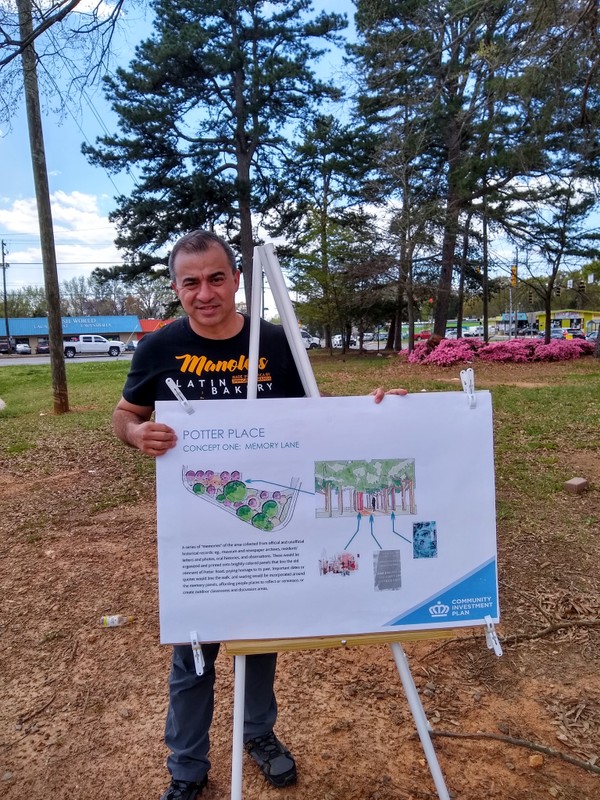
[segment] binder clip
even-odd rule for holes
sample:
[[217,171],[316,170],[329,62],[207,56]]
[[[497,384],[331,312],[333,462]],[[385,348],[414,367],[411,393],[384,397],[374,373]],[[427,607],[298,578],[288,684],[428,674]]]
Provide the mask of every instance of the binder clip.
[[476,400],[474,384],[474,373],[471,367],[460,372],[460,377],[463,389],[467,395],[468,399],[469,408],[476,408]]
[[187,414],[193,414],[194,410],[190,403],[172,378],[168,378],[164,381]]
[[202,651],[202,646],[198,640],[198,636],[196,631],[191,631],[190,636],[196,672],[198,676],[203,675],[205,663]]
[[486,642],[488,649],[493,649],[496,656],[500,657],[503,653],[501,645],[496,632],[494,624],[490,616],[485,616],[484,619],[486,628],[485,629]]

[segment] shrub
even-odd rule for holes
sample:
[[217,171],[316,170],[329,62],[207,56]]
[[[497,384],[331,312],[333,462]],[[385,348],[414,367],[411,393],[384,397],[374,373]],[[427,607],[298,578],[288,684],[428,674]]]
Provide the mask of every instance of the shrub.
[[515,339],[499,342],[493,342],[483,345],[478,353],[480,360],[491,361],[521,363],[525,363],[531,361],[535,350],[536,343],[522,339]]
[[565,340],[555,339],[546,344],[541,343],[536,345],[533,360],[540,361],[557,361],[573,359],[589,354],[593,353],[593,344],[584,340]]
[[442,339],[438,345],[433,348],[426,342],[418,343],[406,360],[411,363],[433,364],[439,366],[451,366],[460,362],[470,363],[475,360],[520,363],[539,361],[557,361],[573,359],[593,353],[595,344],[582,340],[551,340],[548,345],[538,340],[517,339],[484,344],[478,340],[464,339],[452,340]]
[[408,358],[409,363],[417,363],[434,364],[440,366],[450,366],[458,362],[470,362],[474,360],[476,348],[480,345],[478,343],[465,339],[452,340],[442,339],[438,345],[432,349],[428,346],[427,342],[418,344]]

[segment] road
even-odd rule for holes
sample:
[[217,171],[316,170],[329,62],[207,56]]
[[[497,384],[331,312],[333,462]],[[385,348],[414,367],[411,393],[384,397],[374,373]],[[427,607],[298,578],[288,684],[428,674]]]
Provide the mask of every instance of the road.
[[[0,367],[7,366],[50,364],[50,355],[18,355],[14,354],[9,356],[5,355],[0,356]],[[130,361],[133,354],[132,352],[126,352],[115,358],[107,355],[91,356],[77,356],[72,359],[65,359],[67,365],[75,363],[119,360],[124,361]]]
[[[13,354],[9,356],[4,355],[0,355],[0,367],[14,365],[22,365],[26,364],[33,365],[45,364],[49,363],[49,355],[32,355],[30,356]],[[94,361],[113,361],[113,357],[99,355],[101,356],[77,356],[73,359],[66,359],[66,363],[78,363]],[[380,342],[372,341],[364,343],[363,348],[367,351],[383,351],[385,348],[385,342]],[[130,361],[133,354],[132,352],[125,352],[116,359]],[[490,337],[490,341],[506,340],[508,337],[501,335],[495,335]],[[403,349],[406,349],[407,344],[407,340],[403,339]],[[354,351],[359,348],[353,346],[350,350]]]

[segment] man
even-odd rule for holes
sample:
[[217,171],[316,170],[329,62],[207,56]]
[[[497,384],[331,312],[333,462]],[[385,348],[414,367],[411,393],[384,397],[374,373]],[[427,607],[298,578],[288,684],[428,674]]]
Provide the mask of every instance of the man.
[[[113,417],[114,431],[122,441],[150,456],[160,456],[175,445],[177,435],[169,426],[153,421],[152,416],[156,400],[174,400],[165,379],[172,378],[189,400],[245,398],[247,386],[247,356],[249,348],[249,318],[236,311],[235,298],[240,278],[233,252],[226,242],[211,232],[195,231],[178,239],[169,258],[171,284],[187,316],[174,322],[140,341],[134,355],[121,400],[117,404]],[[217,643],[202,645],[205,668],[203,676],[196,675],[191,645],[175,646],[169,683],[169,703],[164,740],[171,751],[166,763],[173,781],[160,800],[196,800],[206,786],[209,767],[209,730],[213,713],[214,663],[220,647]],[[296,782],[296,767],[292,755],[273,733],[278,708],[273,689],[277,654],[248,656],[246,668],[244,747],[272,785],[280,789]],[[261,320],[258,386],[258,396],[275,398],[304,396],[303,387],[283,328]],[[378,388],[373,394],[377,403],[383,399],[384,391]],[[397,389],[391,393],[406,394],[405,390]]]

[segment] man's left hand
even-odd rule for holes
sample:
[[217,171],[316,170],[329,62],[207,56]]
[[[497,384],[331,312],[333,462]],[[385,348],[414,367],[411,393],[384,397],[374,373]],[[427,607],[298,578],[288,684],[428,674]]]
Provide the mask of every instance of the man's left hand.
[[383,388],[379,387],[372,391],[369,395],[374,397],[375,403],[380,403],[386,395],[395,395],[404,396],[408,394],[407,390],[403,388],[397,388],[385,391]]

